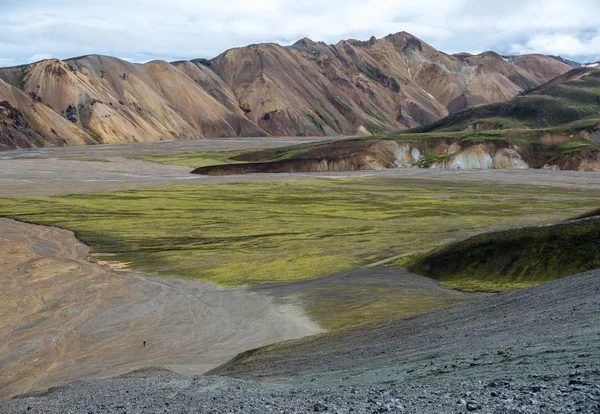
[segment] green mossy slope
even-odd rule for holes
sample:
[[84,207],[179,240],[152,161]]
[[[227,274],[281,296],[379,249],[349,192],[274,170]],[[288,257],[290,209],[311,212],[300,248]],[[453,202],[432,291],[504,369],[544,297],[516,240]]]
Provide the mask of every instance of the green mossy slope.
[[548,128],[576,121],[588,117],[597,117],[600,113],[600,70],[589,68],[577,68],[537,88],[530,90],[511,100],[505,102],[479,106],[455,113],[429,125],[414,129],[412,132],[440,132],[461,131],[471,126],[484,123],[483,129],[505,129]]
[[522,228],[478,235],[446,246],[411,260],[405,264],[406,269],[415,273],[433,278],[451,286],[467,289],[502,290],[533,285],[593,269],[600,268],[600,217],[593,217],[585,219],[574,220],[547,226]]

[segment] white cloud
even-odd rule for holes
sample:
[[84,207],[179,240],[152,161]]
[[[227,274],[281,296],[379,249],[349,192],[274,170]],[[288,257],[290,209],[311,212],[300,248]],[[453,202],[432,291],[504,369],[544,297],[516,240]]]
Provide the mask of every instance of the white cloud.
[[14,66],[16,63],[14,59],[8,58],[0,58],[0,67]]
[[52,54],[44,53],[39,53],[27,58],[27,62],[29,63],[36,62],[43,60],[50,59],[53,57]]
[[501,53],[518,52],[540,52],[587,60],[600,56],[599,33],[595,16],[600,16],[600,0],[578,0],[572,3],[561,0],[507,0],[493,3],[487,0],[302,0],[223,0],[219,1],[195,0],[89,0],[84,2],[73,0],[0,0],[0,59],[21,64],[36,54],[49,54],[61,58],[93,53],[130,57],[137,62],[155,58],[178,59],[215,56],[228,48],[269,41],[289,44],[302,37],[333,43],[346,38],[366,39],[372,35],[379,37],[402,30],[410,32],[438,48],[451,53],[466,50],[495,50]]
[[600,59],[600,31],[591,37],[584,35],[577,35],[570,33],[544,33],[536,34],[531,37],[523,44],[515,44],[510,47],[512,51],[519,54],[528,53],[539,53],[560,55],[567,56],[571,55],[580,56],[587,56],[589,61]]

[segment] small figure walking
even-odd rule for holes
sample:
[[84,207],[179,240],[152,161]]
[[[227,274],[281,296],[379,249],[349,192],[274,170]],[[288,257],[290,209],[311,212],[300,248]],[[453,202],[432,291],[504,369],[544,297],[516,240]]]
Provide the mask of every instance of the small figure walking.
[[146,341],[144,339],[143,343],[143,347],[147,346],[146,345]]

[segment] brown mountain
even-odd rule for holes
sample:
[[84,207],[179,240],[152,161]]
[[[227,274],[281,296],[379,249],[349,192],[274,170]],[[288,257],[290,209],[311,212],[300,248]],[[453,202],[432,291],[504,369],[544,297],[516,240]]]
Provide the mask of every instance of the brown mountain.
[[569,66],[547,56],[533,55],[505,58],[492,52],[475,56],[466,54],[450,56],[405,32],[367,41],[348,40],[332,45],[303,39],[288,47],[272,44],[262,44],[228,50],[214,59],[172,62],[156,61],[136,65],[116,58],[93,55],[61,61],[53,59],[18,67],[0,69],[0,101],[2,105],[0,131],[4,147],[20,147],[161,140],[166,139],[239,136],[372,134],[428,124],[449,114],[475,105],[506,101],[524,90],[541,84],[569,70]]
[[85,132],[49,108],[39,100],[33,98],[16,88],[0,80],[0,149],[20,148],[50,146],[78,145],[91,144],[96,142]]

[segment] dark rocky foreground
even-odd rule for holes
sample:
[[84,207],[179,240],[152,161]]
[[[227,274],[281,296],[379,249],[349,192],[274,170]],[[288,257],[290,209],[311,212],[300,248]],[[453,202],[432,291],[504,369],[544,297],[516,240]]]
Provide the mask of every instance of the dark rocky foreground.
[[0,403],[0,412],[149,413],[172,412],[227,413],[303,413],[307,412],[358,413],[400,412],[423,413],[540,413],[567,412],[600,413],[600,269],[545,284],[537,287],[486,298],[422,316],[366,330],[325,335],[275,347],[268,352],[255,351],[218,370],[219,376],[187,377],[160,370],[146,370],[122,377],[77,383],[35,395],[24,396]]

